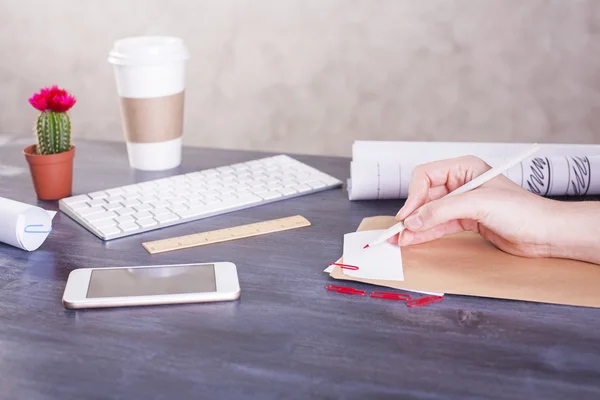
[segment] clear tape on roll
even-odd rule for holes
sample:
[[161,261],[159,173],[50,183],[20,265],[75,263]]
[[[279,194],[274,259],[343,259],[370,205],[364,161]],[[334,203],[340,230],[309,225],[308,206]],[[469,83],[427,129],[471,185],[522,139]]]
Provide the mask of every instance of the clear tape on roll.
[[0,197],[0,242],[28,251],[33,251],[38,249],[45,241],[52,230],[52,220],[57,213],[54,211],[48,211],[36,206]]

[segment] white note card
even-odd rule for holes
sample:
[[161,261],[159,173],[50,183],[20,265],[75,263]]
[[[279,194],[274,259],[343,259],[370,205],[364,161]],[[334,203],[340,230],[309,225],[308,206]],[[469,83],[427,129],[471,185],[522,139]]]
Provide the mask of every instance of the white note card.
[[362,248],[374,239],[385,230],[374,230],[349,233],[344,235],[343,256],[343,263],[348,265],[357,266],[359,270],[354,270],[342,269],[344,274],[352,277],[375,280],[380,280],[403,281],[404,279],[400,246],[395,245],[387,242],[365,249]]

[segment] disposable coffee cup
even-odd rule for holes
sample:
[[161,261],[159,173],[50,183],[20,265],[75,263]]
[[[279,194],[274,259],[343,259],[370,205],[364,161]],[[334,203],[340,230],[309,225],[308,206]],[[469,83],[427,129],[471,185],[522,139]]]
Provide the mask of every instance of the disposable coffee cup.
[[117,90],[120,100],[121,121],[125,138],[130,166],[136,169],[151,171],[165,170],[178,167],[181,163],[184,111],[185,85],[185,63],[189,58],[189,54],[181,38],[163,36],[126,37],[115,42],[107,60],[114,68]]

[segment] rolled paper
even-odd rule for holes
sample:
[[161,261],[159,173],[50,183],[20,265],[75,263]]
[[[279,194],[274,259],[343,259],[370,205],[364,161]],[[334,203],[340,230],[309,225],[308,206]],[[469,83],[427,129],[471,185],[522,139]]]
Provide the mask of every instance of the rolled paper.
[[38,249],[45,241],[49,235],[52,229],[52,220],[56,213],[55,211],[48,211],[36,206],[0,197],[0,242],[28,251],[33,251]]
[[[392,142],[356,142],[353,147],[353,156],[348,184],[348,195],[350,200],[406,199],[413,171],[419,165],[431,162],[469,155],[477,156],[493,167],[503,163],[514,154],[525,150],[530,144],[502,143]],[[541,144],[539,152],[506,171],[504,175],[525,189],[540,196],[567,196],[596,195],[600,194],[600,145],[556,144]]]

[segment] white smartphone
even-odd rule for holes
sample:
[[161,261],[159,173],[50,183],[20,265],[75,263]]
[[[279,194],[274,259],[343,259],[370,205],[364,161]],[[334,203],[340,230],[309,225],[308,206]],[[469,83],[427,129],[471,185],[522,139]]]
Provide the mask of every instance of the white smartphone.
[[238,279],[236,265],[230,262],[216,262],[214,263],[163,265],[101,268],[83,268],[74,270],[69,274],[62,301],[64,306],[69,309],[117,307],[190,303],[238,300],[241,292]]

